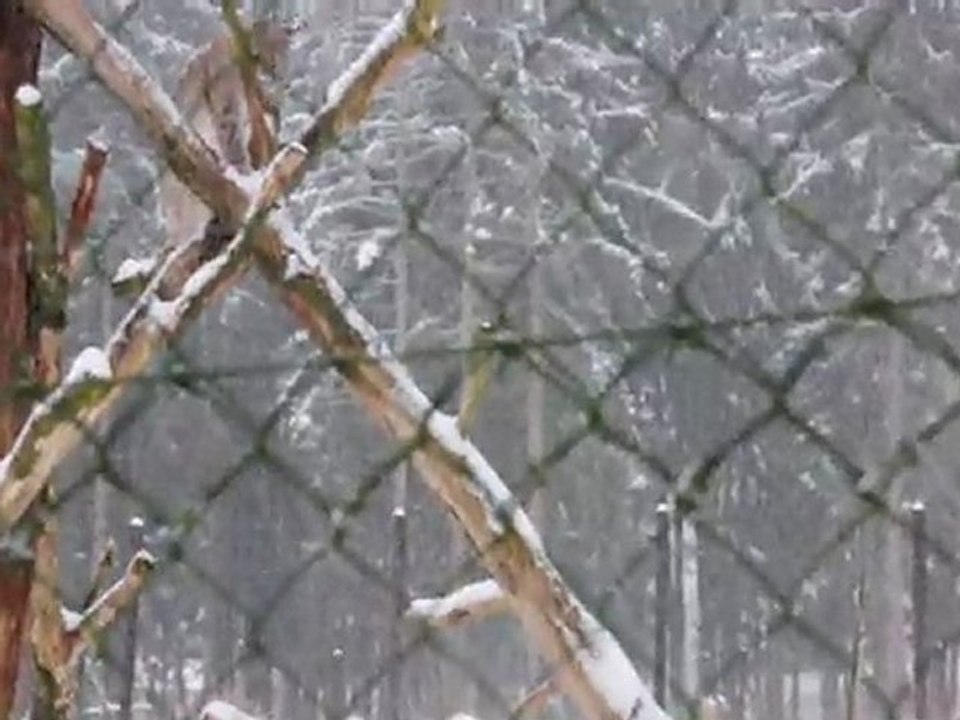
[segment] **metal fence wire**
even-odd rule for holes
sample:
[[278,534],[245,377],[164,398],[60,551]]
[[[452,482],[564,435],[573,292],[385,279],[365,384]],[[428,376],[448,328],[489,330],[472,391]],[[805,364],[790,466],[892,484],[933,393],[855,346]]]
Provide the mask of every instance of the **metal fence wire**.
[[[382,354],[397,358],[439,413],[471,417],[467,433],[528,513],[562,579],[618,641],[669,717],[782,720],[955,717],[960,686],[960,476],[957,471],[960,403],[960,184],[960,8],[951,1],[502,0],[448,3],[442,35],[380,88],[362,120],[327,147],[279,211],[379,335]],[[81,448],[56,468],[60,595],[67,606],[80,608],[110,537],[124,560],[145,547],[158,562],[144,590],[85,658],[74,717],[225,718],[223,701],[261,719],[567,718],[579,713],[509,606],[467,617],[443,612],[459,601],[497,597],[480,556],[410,463],[429,433],[391,442],[350,389],[366,360],[322,352],[255,269],[202,307],[145,373],[122,379],[123,397],[104,420],[82,426]],[[105,344],[133,307],[110,281],[123,260],[151,255],[166,242],[156,191],[169,170],[130,111],[97,81],[95,70],[47,37],[39,83],[53,139],[53,187],[64,218],[87,138],[100,137],[111,147],[78,277],[71,287],[65,357]],[[282,87],[281,143],[295,140],[400,3],[257,4],[251,15],[307,21],[296,33]],[[225,28],[219,7],[201,2],[87,3],[107,31],[170,93],[193,53]]]

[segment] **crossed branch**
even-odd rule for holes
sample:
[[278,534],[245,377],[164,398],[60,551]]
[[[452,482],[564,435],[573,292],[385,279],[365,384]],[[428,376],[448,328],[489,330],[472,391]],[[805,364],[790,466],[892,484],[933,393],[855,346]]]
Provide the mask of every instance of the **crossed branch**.
[[[437,37],[444,0],[409,0],[353,64],[328,88],[327,101],[297,142],[282,148],[252,189],[233,173],[228,173],[137,61],[93,21],[79,0],[25,0],[26,8],[71,51],[88,62],[101,82],[124,102],[157,145],[174,174],[226,224],[233,238],[208,261],[193,243],[184,246],[164,262],[103,350],[98,350],[108,369],[89,382],[70,383],[50,401],[34,408],[12,451],[0,464],[0,531],[17,523],[48,483],[52,471],[84,439],[84,429],[99,421],[122,394],[126,383],[144,372],[168,339],[179,334],[213,295],[231,286],[253,261],[280,299],[324,351],[377,422],[397,441],[414,445],[413,461],[425,483],[456,517],[536,645],[555,668],[553,682],[577,704],[585,716],[598,720],[667,720],[616,639],[579,601],[547,556],[532,523],[495,470],[459,428],[456,419],[436,410],[326,269],[313,255],[282,209],[282,198],[299,182],[318,155],[363,118],[378,87]],[[158,298],[161,285],[176,291],[172,299]]]

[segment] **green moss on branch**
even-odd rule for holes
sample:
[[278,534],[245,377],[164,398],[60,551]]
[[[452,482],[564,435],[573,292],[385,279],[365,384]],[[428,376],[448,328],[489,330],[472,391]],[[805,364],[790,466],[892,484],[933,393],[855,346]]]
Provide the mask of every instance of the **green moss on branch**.
[[44,329],[60,334],[65,325],[65,312],[67,297],[67,284],[62,265],[57,236],[56,208],[51,178],[50,132],[42,103],[35,101],[31,93],[19,93],[15,111],[15,119],[18,154],[17,158],[18,172],[25,192],[25,210],[30,248],[30,288],[31,314],[29,324],[32,337],[37,338]]

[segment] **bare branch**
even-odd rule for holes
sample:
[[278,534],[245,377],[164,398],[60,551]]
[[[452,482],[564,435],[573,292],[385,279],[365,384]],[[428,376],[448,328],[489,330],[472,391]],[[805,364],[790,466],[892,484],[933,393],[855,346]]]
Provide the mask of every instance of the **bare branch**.
[[82,606],[83,611],[89,609],[103,592],[108,580],[109,576],[112,572],[116,562],[116,544],[112,537],[107,540],[99,556],[90,589],[84,599]]
[[413,600],[405,614],[406,619],[425,623],[435,628],[451,628],[468,621],[473,621],[497,614],[501,614],[509,610],[509,598],[494,580],[483,580],[463,587],[445,596],[434,598],[422,598]]
[[92,645],[95,640],[138,595],[156,564],[154,557],[145,550],[139,550],[128,564],[123,576],[79,616],[76,627],[67,627],[66,631],[71,647],[71,659],[76,659],[85,650]]
[[155,563],[151,555],[145,551],[138,552],[131,561],[121,579],[96,600],[81,614],[72,612],[61,606],[58,589],[57,534],[53,513],[46,515],[34,543],[35,575],[31,597],[32,622],[31,642],[38,679],[35,689],[34,717],[49,720],[65,720],[72,709],[78,684],[81,655],[138,595]]
[[276,152],[276,139],[267,120],[267,107],[262,88],[257,76],[257,62],[253,48],[251,32],[243,23],[238,15],[235,0],[222,0],[222,14],[231,34],[234,48],[234,61],[238,64],[243,85],[251,131],[248,147],[252,168],[258,169],[266,165]]

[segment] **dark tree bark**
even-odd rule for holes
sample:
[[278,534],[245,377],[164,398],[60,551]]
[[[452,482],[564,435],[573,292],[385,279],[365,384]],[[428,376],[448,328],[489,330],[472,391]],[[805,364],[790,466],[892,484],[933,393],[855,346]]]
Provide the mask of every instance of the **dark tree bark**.
[[6,720],[10,717],[16,693],[16,683],[21,656],[22,640],[26,623],[27,606],[32,579],[32,562],[28,555],[21,554],[11,547],[2,547],[0,551],[0,720]]
[[[19,85],[36,82],[41,40],[40,26],[26,15],[19,0],[0,0],[0,457],[8,451],[24,418],[26,401],[18,389],[26,387],[32,378],[28,331],[29,313],[26,218],[24,212],[23,189],[18,177],[16,164],[17,148],[14,118],[14,98]],[[0,538],[0,720],[7,720],[13,707],[32,573],[31,562],[9,538]]]
[[18,1],[2,0],[0,4],[0,399],[0,453],[7,452],[23,419],[25,402],[13,390],[30,379],[30,357],[28,341],[28,309],[27,229],[23,201],[24,193],[16,168],[17,149],[14,116],[14,97],[19,85],[36,82],[41,38],[39,26],[26,15]]

